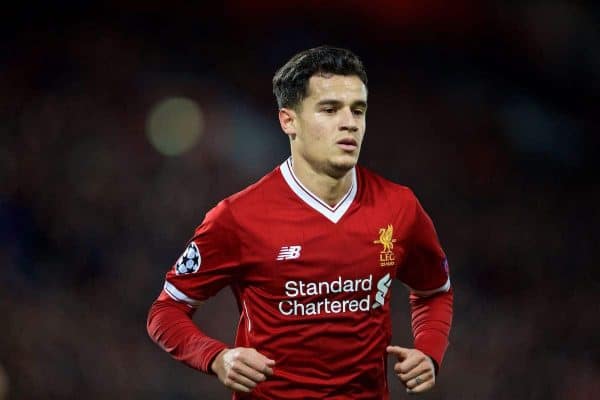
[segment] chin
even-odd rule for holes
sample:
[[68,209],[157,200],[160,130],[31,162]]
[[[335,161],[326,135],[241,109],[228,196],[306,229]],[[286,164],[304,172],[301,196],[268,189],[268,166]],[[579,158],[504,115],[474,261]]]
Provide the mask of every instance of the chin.
[[337,157],[331,160],[330,165],[333,169],[339,173],[344,174],[356,166],[358,159],[359,158],[354,156],[348,155],[343,155],[345,156]]

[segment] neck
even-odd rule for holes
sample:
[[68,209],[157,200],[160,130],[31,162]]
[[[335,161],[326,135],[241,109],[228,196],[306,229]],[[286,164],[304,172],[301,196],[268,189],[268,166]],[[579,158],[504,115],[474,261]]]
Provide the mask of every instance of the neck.
[[292,168],[295,175],[302,184],[321,200],[332,207],[338,204],[339,202],[349,190],[353,181],[353,174],[352,170],[348,170],[340,177],[334,176],[317,170],[311,166],[304,160],[300,158],[293,158]]

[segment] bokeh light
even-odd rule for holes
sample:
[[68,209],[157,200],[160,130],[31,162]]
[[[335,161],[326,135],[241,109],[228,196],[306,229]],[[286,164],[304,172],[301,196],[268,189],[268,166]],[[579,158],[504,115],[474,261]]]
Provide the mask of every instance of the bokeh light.
[[153,107],[148,116],[146,128],[146,132],[150,142],[159,153],[168,156],[176,156],[181,154],[192,148],[197,142],[204,130],[204,120],[202,111],[199,105],[194,101],[188,98],[178,97],[170,97],[160,101]]

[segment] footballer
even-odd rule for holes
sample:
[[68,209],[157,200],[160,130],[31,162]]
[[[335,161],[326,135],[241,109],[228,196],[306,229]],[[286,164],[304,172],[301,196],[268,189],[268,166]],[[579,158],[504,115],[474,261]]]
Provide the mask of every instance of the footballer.
[[[291,155],[258,182],[216,204],[196,229],[181,256],[166,274],[163,290],[150,309],[147,323],[148,335],[174,358],[204,373],[213,374],[233,392],[233,399],[388,399],[387,357],[394,357],[394,373],[409,393],[422,393],[433,387],[447,347],[453,311],[453,296],[447,260],[432,222],[412,191],[357,165],[365,133],[368,93],[366,72],[358,56],[345,49],[323,46],[299,52],[277,71],[273,79],[273,90],[278,103],[280,124],[290,143]],[[191,319],[195,311],[207,299],[229,285],[239,305],[240,321],[233,346],[205,334]],[[390,293],[392,280],[398,280],[408,287],[414,342],[409,345],[391,344]]]

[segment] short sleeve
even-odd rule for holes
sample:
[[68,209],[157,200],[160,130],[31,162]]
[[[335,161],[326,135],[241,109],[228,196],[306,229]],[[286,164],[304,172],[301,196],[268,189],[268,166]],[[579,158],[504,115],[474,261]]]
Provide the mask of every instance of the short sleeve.
[[409,240],[407,256],[402,266],[398,269],[397,278],[407,285],[413,294],[423,297],[429,296],[439,292],[447,292],[450,288],[449,268],[446,256],[439,242],[432,220],[425,211],[418,200],[414,196],[414,216]]
[[196,229],[194,235],[187,245],[182,254],[165,276],[164,291],[175,300],[186,303],[194,307],[199,305],[205,300],[215,295],[219,290],[228,285],[241,273],[240,256],[240,245],[237,237],[235,223],[227,204],[224,200],[207,213],[203,222]]

